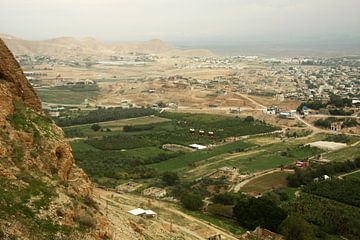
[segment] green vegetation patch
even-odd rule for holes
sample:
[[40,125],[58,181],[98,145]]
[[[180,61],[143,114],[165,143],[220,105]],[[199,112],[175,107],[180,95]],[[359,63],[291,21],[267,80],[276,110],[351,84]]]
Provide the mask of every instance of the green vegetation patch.
[[244,192],[251,193],[255,195],[259,193],[261,193],[269,191],[275,188],[282,188],[287,186],[287,182],[286,177],[291,173],[285,172],[277,172],[269,174],[259,177],[251,181],[244,186],[241,190]]
[[169,159],[169,160],[154,164],[150,166],[161,172],[169,171],[186,167],[195,163],[199,161],[205,160],[218,155],[235,151],[243,151],[248,148],[255,145],[253,144],[240,141],[235,142],[223,145],[210,150],[202,150],[194,152],[189,153],[185,155],[182,155],[176,158]]
[[37,89],[37,93],[42,101],[44,102],[64,104],[79,104],[83,103],[85,99],[89,99],[98,96],[99,92],[97,85],[92,86],[90,85],[82,86],[61,86],[48,89]]
[[306,185],[303,190],[306,192],[331,199],[344,203],[358,207],[360,207],[360,180],[356,179],[336,179],[324,181],[316,182]]
[[118,108],[114,108],[102,109],[103,108],[95,110],[89,112],[85,115],[81,115],[67,118],[59,119],[55,120],[57,124],[62,127],[83,124],[97,123],[101,122],[121,119],[134,118],[144,116],[154,115],[157,111],[150,108],[132,108],[128,109]]
[[360,208],[341,203],[333,200],[315,195],[305,193],[301,193],[300,198],[297,198],[293,205],[293,211],[298,214],[302,216],[305,220],[318,226],[324,231],[331,234],[342,235],[349,239],[359,239],[360,235]]
[[153,145],[150,141],[148,141],[140,136],[137,137],[129,135],[116,135],[114,136],[106,136],[100,139],[94,138],[84,141],[88,144],[96,148],[103,150],[112,150],[131,149],[145,147]]
[[16,177],[26,183],[27,185],[21,187],[15,184],[12,180],[0,179],[0,218],[9,221],[17,221],[24,225],[36,239],[53,239],[58,232],[65,235],[70,235],[70,230],[68,227],[62,226],[52,222],[49,218],[41,219],[37,217],[37,213],[42,209],[46,209],[51,201],[56,195],[52,187],[47,185],[41,180],[32,176],[25,172],[22,172]]

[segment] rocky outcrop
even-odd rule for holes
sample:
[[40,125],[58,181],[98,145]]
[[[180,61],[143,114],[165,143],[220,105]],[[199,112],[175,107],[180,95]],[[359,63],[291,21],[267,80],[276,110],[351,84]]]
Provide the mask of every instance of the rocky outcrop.
[[13,55],[0,38],[0,81],[4,81],[7,83],[1,82],[1,84],[6,84],[9,92],[10,92],[12,97],[17,99],[18,101],[22,101],[27,106],[37,111],[41,111],[41,103],[30,83],[27,80],[19,64],[16,60]]
[[108,238],[110,234],[106,218],[100,212],[96,202],[92,198],[92,186],[91,182],[83,170],[77,167],[74,161],[70,146],[65,139],[62,130],[54,124],[52,120],[42,112],[41,103],[34,90],[27,80],[15,58],[0,38],[0,196],[7,196],[0,198],[0,239],[101,239]]

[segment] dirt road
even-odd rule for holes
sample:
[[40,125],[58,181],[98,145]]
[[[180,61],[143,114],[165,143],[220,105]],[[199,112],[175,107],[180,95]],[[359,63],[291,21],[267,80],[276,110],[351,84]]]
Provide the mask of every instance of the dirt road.
[[[234,240],[238,239],[238,238],[229,233],[228,233],[206,221],[200,220],[175,208],[173,204],[154,199],[149,199],[142,196],[129,194],[122,194],[97,188],[94,192],[97,199],[99,201],[104,205],[105,204],[113,210],[117,210],[118,214],[122,214],[126,216],[127,212],[126,213],[125,207],[130,208],[137,208],[139,205],[151,203],[151,207],[152,206],[161,210],[186,219],[189,223],[198,225],[197,229],[198,228],[206,228],[214,232],[222,235],[223,239],[229,239]],[[205,238],[195,231],[191,230],[188,226],[185,226],[174,220],[168,219],[164,219],[159,216],[159,223],[163,222],[170,225],[170,224],[196,239],[203,239]],[[120,202],[114,200],[118,198],[123,200]],[[116,222],[116,217],[112,216],[112,220]],[[108,204],[111,203],[111,206]]]

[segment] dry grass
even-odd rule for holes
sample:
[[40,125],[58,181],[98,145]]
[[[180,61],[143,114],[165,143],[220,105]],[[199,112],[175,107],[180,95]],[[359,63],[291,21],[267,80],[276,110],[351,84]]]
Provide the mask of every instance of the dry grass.
[[279,188],[286,187],[287,185],[286,177],[291,173],[288,172],[277,172],[269,174],[259,177],[247,183],[247,184],[240,190],[254,196],[260,194],[258,193],[263,193],[270,190],[274,188],[276,189]]

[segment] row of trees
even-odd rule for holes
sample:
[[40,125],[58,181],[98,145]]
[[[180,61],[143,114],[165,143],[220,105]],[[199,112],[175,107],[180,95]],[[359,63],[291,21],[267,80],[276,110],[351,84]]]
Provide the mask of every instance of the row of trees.
[[327,164],[321,165],[322,164],[317,165],[313,165],[306,169],[302,169],[296,168],[295,173],[287,177],[288,185],[291,187],[297,187],[308,184],[313,182],[315,178],[320,177],[327,175],[332,176],[341,173],[347,173],[360,168],[360,156],[353,161],[337,162],[332,162]]
[[297,110],[300,112],[303,108],[305,106],[306,106],[311,109],[315,110],[319,110],[320,109],[325,108],[328,106],[333,106],[337,108],[351,107],[352,105],[352,100],[348,98],[342,98],[341,96],[335,95],[331,95],[329,100],[328,102],[316,101],[318,100],[312,101],[308,101],[300,104],[300,105]]
[[94,110],[85,115],[75,116],[77,117],[61,118],[55,119],[57,125],[62,127],[82,124],[95,123],[106,121],[109,121],[121,119],[131,118],[152,115],[158,112],[150,108],[132,108],[128,109],[118,108],[110,108],[106,109],[100,108],[101,109]]
[[303,190],[306,192],[331,199],[344,203],[358,207],[360,207],[360,180],[356,179],[349,179],[334,179],[326,181],[314,182],[309,184],[305,186]]

